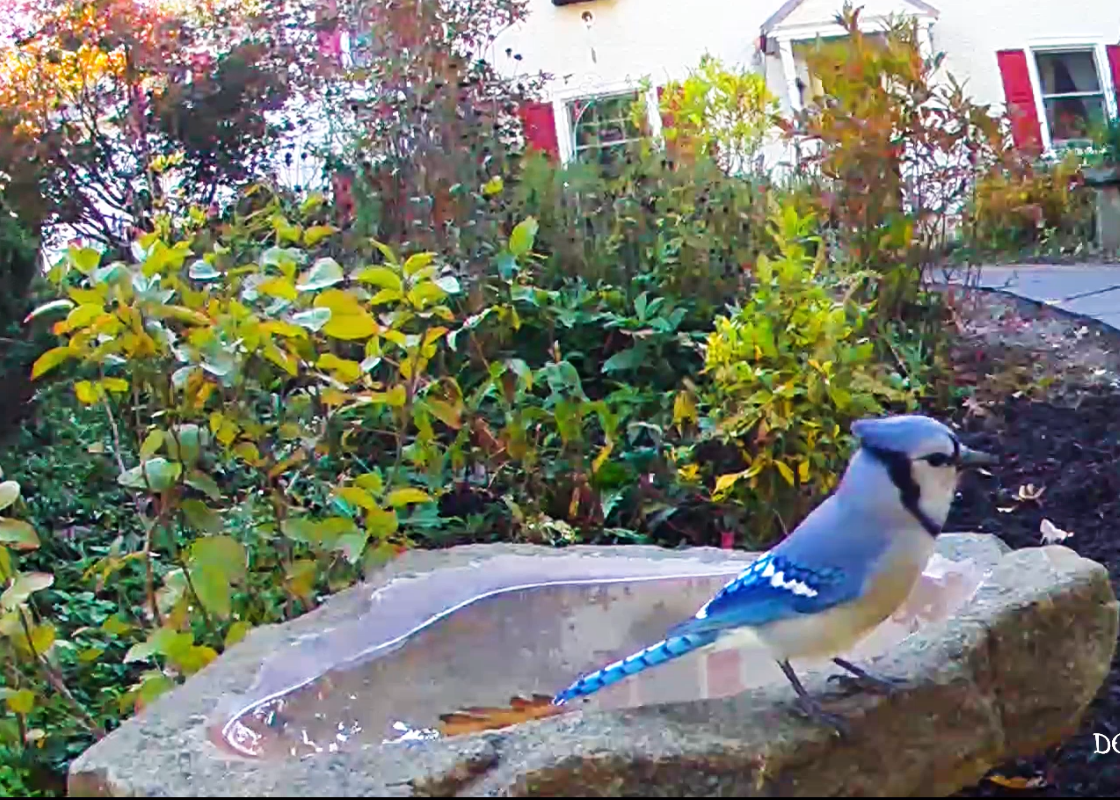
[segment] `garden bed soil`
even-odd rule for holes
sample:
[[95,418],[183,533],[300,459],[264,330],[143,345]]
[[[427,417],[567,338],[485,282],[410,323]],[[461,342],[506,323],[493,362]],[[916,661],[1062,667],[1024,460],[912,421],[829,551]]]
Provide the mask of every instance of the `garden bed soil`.
[[[998,292],[977,292],[962,308],[954,363],[959,379],[974,386],[974,396],[953,413],[968,443],[1000,455],[1000,464],[962,480],[961,494],[947,525],[952,530],[994,533],[1014,548],[1038,546],[1044,519],[1071,535],[1061,543],[1106,566],[1120,595],[1120,331],[1102,323]],[[1094,733],[1120,734],[1120,653],[1076,737],[1034,758],[1003,766],[978,785],[957,796],[1115,796],[1120,793],[1120,754],[1095,755]]]

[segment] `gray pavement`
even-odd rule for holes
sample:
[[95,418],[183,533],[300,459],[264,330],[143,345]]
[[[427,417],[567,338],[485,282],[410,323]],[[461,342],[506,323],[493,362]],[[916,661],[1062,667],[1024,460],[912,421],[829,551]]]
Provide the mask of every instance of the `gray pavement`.
[[1073,312],[1092,317],[1120,329],[1120,264],[1081,265],[1058,266],[1042,265],[986,266],[980,270],[979,285],[1003,290]]

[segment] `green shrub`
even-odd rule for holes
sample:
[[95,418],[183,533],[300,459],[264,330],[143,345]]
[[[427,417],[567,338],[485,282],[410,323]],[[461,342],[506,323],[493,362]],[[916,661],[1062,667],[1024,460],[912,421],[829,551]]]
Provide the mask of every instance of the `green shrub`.
[[[772,230],[780,255],[776,259],[760,257],[754,271],[755,284],[749,300],[729,315],[719,317],[707,342],[705,372],[711,382],[700,392],[699,409],[704,415],[705,437],[731,447],[740,464],[721,473],[729,464],[715,464],[713,500],[734,500],[744,516],[742,526],[764,541],[776,531],[792,528],[805,512],[834,486],[850,452],[849,422],[893,404],[914,404],[915,398],[882,366],[866,330],[873,304],[856,299],[855,288],[872,273],[856,273],[839,280],[828,271],[823,248],[816,247],[816,258],[811,257],[813,220],[789,208],[775,214]],[[693,480],[708,464],[695,461],[686,469]]]

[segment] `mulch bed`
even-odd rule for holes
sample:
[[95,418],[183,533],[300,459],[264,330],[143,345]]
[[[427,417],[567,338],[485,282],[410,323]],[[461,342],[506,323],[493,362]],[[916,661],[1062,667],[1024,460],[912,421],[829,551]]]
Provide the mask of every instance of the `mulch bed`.
[[[991,295],[977,307],[985,309],[980,323],[973,325],[959,348],[960,363],[981,362],[981,367],[969,366],[980,401],[958,411],[955,420],[969,443],[998,454],[1002,461],[987,474],[970,475],[962,481],[961,492],[947,529],[996,534],[1014,549],[1040,545],[1043,519],[1072,534],[1061,543],[1106,566],[1120,595],[1120,378],[1120,330],[1013,298]],[[997,782],[988,779],[957,796],[1117,796],[1120,792],[1120,754],[1094,755],[1094,731],[1111,736],[1120,732],[1120,654],[1076,736],[1037,757],[1009,764],[993,772]],[[999,391],[984,392],[989,385],[998,386],[1001,360],[1020,370],[1026,362],[1035,377],[1043,372],[1059,379],[1043,392],[1030,392],[1032,379],[1028,374],[1025,388],[999,398]],[[1004,326],[985,324],[998,317]]]

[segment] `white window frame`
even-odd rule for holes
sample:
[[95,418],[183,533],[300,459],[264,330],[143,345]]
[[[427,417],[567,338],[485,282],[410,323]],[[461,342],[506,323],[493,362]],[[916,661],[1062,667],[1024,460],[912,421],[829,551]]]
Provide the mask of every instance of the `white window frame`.
[[[551,100],[561,163],[568,164],[575,159],[575,144],[568,114],[568,104],[575,100],[592,99],[636,92],[640,97],[643,93],[640,81],[626,80],[611,83],[597,84],[593,87],[581,86],[563,87],[553,91]],[[659,145],[662,137],[662,126],[656,87],[651,85],[645,92],[645,102],[652,140]]]
[[1113,42],[1103,39],[1062,37],[1034,40],[1028,43],[1027,50],[1028,70],[1045,153],[1052,156],[1056,154],[1043,97],[1041,82],[1036,58],[1039,53],[1074,52],[1092,52],[1104,101],[1106,115],[1113,120],[1117,117],[1116,92],[1106,47]]

